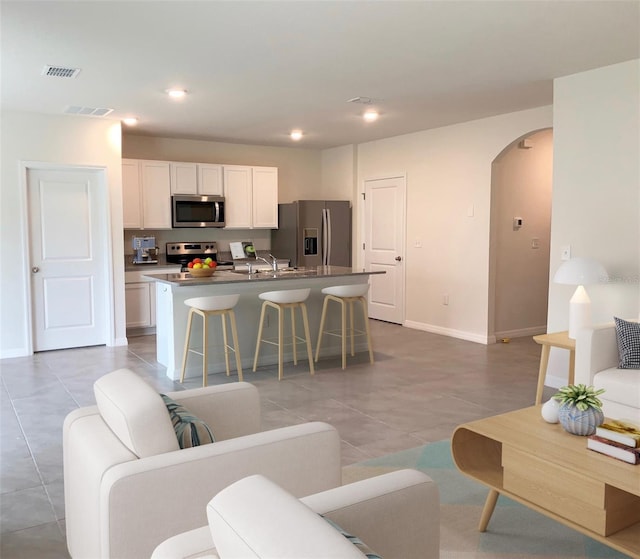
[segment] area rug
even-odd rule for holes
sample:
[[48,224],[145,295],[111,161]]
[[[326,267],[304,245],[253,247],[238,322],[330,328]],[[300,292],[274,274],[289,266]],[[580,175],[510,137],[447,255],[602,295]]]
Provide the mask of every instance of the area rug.
[[556,559],[600,558],[615,559],[628,557],[508,498],[500,496],[486,532],[478,533],[477,526],[488,490],[485,486],[461,474],[456,468],[451,457],[449,440],[445,440],[343,467],[343,484],[404,468],[413,468],[424,472],[436,482],[439,488],[441,505],[441,559],[519,559],[552,558]]

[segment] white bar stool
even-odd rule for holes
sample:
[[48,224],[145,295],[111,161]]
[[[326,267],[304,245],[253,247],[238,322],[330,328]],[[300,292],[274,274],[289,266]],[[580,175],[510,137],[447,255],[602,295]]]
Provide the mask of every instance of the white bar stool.
[[[229,349],[235,353],[236,363],[239,381],[243,381],[243,377],[236,325],[235,314],[233,310],[239,299],[239,294],[234,295],[200,297],[184,300],[185,305],[190,306],[188,318],[180,382],[184,381],[187,362],[189,352],[195,353],[203,357],[203,386],[207,386],[208,346],[207,342],[208,334],[208,316],[218,315],[221,317],[227,377],[230,375],[229,356]],[[194,314],[201,316],[203,320],[203,334],[202,338],[203,346],[202,353],[189,347]],[[230,319],[233,342],[233,348],[228,343],[226,320],[226,315]]]
[[[374,361],[369,326],[369,321],[366,295],[370,286],[368,284],[362,284],[335,286],[323,288],[322,292],[325,296],[323,305],[317,347],[314,361],[318,361],[323,333],[330,335],[341,337],[342,343],[342,369],[346,369],[346,334],[350,333],[351,352],[351,356],[355,355],[354,335],[366,335],[370,361],[372,364]],[[326,313],[329,301],[333,301],[341,304],[341,331],[324,331]],[[362,306],[365,331],[354,330],[354,314],[353,305],[356,300],[360,302]],[[349,305],[350,322],[348,332],[346,325],[346,305]]]
[[[259,298],[263,300],[253,366],[253,371],[256,371],[261,342],[267,343],[278,346],[278,379],[282,381],[283,375],[284,318],[283,311],[289,308],[291,312],[291,328],[294,364],[297,364],[297,343],[306,342],[310,371],[312,376],[314,372],[307,311],[304,301],[309,297],[310,288],[302,289],[275,291],[260,293]],[[278,337],[277,342],[262,338],[264,320],[267,307],[275,308],[278,312]],[[295,311],[296,307],[300,309],[302,315],[305,338],[296,335]]]

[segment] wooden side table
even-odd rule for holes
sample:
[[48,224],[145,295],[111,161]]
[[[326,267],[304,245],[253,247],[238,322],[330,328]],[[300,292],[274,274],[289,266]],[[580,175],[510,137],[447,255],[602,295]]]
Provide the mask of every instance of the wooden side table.
[[567,330],[560,332],[538,335],[533,337],[534,341],[542,346],[541,357],[535,402],[536,405],[541,403],[551,347],[569,350],[570,354],[570,358],[568,380],[568,384],[573,384],[575,375],[575,339],[569,338]]

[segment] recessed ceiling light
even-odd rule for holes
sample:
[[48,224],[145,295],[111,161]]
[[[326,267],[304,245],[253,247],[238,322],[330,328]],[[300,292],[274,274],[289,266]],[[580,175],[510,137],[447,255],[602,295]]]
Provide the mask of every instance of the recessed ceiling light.
[[367,122],[373,122],[377,120],[379,116],[378,112],[372,109],[368,109],[363,115],[364,120]]
[[187,92],[186,90],[182,89],[169,89],[165,92],[172,98],[176,99],[180,99],[186,96]]
[[295,141],[299,141],[302,138],[303,134],[301,130],[292,130],[290,134],[291,139]]
[[134,126],[138,123],[138,119],[134,117],[126,117],[128,118],[124,118],[122,122],[126,125],[129,126]]

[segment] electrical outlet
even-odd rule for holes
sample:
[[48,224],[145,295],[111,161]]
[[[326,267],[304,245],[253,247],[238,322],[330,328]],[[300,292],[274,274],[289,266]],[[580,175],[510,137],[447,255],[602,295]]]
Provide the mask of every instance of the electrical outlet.
[[414,248],[422,248],[422,241],[420,239],[416,239],[414,242]]

